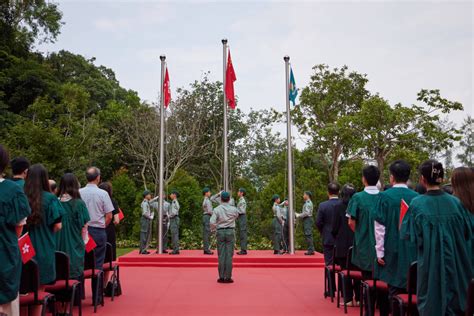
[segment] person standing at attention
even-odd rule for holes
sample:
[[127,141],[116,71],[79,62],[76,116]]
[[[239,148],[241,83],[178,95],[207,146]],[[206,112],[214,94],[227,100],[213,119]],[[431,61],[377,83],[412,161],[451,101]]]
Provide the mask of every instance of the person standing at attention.
[[179,193],[175,190],[173,190],[170,195],[171,200],[172,200],[169,211],[170,228],[172,245],[173,249],[170,255],[176,255],[180,254],[179,247],[179,223],[180,225],[179,216],[179,212],[180,206],[178,201]]
[[336,215],[336,208],[341,202],[338,195],[339,195],[340,186],[336,183],[332,182],[329,183],[327,188],[328,194],[328,200],[319,204],[316,222],[316,225],[322,236],[324,257],[326,265],[332,265],[334,260],[333,255],[334,249],[335,239],[332,233],[334,227],[333,227]]
[[303,228],[306,242],[308,246],[308,250],[304,255],[315,255],[315,250],[313,236],[313,226],[314,222],[313,215],[313,204],[311,200],[312,196],[312,192],[306,191],[303,196],[304,202],[305,200],[301,213],[296,213],[296,217],[302,219],[303,223]]
[[239,215],[239,210],[235,207],[229,204],[230,198],[230,194],[227,192],[222,192],[220,195],[222,203],[217,207],[214,210],[210,220],[211,230],[217,232],[218,260],[218,266],[219,278],[216,282],[223,283],[233,283],[232,274],[232,263],[234,251],[235,237],[235,222]]
[[352,263],[361,269],[364,280],[372,278],[372,273],[375,257],[374,214],[379,198],[379,190],[376,186],[379,180],[380,172],[376,166],[370,165],[363,168],[362,173],[362,182],[365,187],[363,191],[355,194],[351,199],[347,209],[348,223],[350,227],[354,232],[354,242],[352,254]]
[[140,247],[139,254],[147,255],[151,253],[147,250],[149,246],[151,240],[152,228],[152,224],[154,216],[154,212],[151,208],[152,204],[159,198],[152,199],[151,191],[147,190],[146,189],[143,193],[143,197],[144,199],[141,204],[142,215],[140,221]]
[[282,231],[284,224],[282,213],[282,209],[283,203],[281,203],[280,196],[276,194],[272,198],[273,204],[272,208],[273,212],[273,219],[272,223],[273,227],[273,247],[275,255],[280,255],[282,254],[280,250],[281,246],[282,236]]
[[239,199],[237,204],[237,208],[239,211],[239,215],[240,213],[238,220],[239,229],[240,245],[240,251],[236,254],[241,255],[247,255],[247,217],[246,215],[247,203],[245,198],[246,192],[245,188],[240,188],[238,192],[238,195]]
[[114,211],[114,207],[109,195],[106,191],[99,188],[98,185],[101,181],[101,177],[100,170],[96,167],[89,167],[86,172],[86,178],[88,183],[85,187],[80,189],[80,194],[87,207],[91,221],[88,224],[88,232],[97,245],[95,249],[95,268],[102,271],[106,252],[106,245],[107,239],[106,228],[110,223],[112,219],[112,212]]
[[206,187],[202,190],[204,198],[202,206],[203,212],[203,244],[204,250],[203,250],[205,255],[211,255],[214,253],[210,249],[210,242],[211,234],[210,223],[210,219],[213,213],[213,208],[211,200],[210,201],[211,192],[210,188]]
[[3,173],[7,167],[9,162],[9,157],[8,153],[4,147],[0,144],[0,219],[0,250],[0,314],[19,316],[19,293],[22,265],[20,250],[18,244],[18,237],[20,237],[23,227],[26,223],[26,219],[31,213],[27,198],[22,188],[12,181],[5,179]]
[[30,163],[27,158],[23,157],[17,157],[13,159],[12,159],[11,163],[10,163],[12,171],[13,176],[11,180],[13,181],[21,187],[23,188],[25,183],[25,180],[27,176],[28,170],[30,167]]

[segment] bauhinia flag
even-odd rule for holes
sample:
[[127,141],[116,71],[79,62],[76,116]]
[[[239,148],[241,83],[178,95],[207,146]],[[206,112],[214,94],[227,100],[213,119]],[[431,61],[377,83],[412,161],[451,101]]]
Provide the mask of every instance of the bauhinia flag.
[[296,98],[298,94],[298,90],[296,87],[295,81],[293,73],[292,68],[290,68],[290,73],[289,92],[289,99],[293,104],[294,107],[296,103]]
[[25,234],[19,238],[18,242],[21,255],[22,259],[22,261],[24,264],[32,259],[36,254],[31,240],[28,233]]
[[236,77],[231,58],[230,50],[228,54],[226,74],[225,95],[227,99],[229,107],[233,109],[236,107],[234,91],[234,82],[236,81]]
[[163,84],[164,102],[164,107],[167,108],[170,102],[171,98],[171,94],[169,80],[168,68],[166,66],[165,76]]
[[403,198],[401,201],[400,209],[399,224],[399,229],[400,229],[404,218],[408,210],[409,206],[405,201]]

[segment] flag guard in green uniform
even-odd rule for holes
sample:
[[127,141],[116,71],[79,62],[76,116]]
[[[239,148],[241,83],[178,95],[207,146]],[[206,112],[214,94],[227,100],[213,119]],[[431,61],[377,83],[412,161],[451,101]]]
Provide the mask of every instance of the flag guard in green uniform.
[[170,207],[168,217],[169,215],[170,226],[171,238],[172,248],[172,252],[170,252],[170,255],[177,255],[180,253],[179,244],[179,222],[180,224],[179,216],[179,212],[180,206],[178,200],[179,195],[178,191],[174,190],[170,193],[170,198],[172,201]]
[[210,219],[213,213],[213,208],[211,200],[210,201],[211,191],[209,187],[205,187],[202,191],[204,198],[202,205],[203,213],[203,217],[202,221],[203,225],[203,251],[205,255],[212,255],[213,253],[210,247],[211,232],[210,225]]
[[313,204],[311,200],[313,195],[311,191],[305,191],[303,196],[304,202],[301,213],[296,213],[296,217],[302,219],[305,239],[308,247],[308,251],[304,255],[314,255],[315,252],[313,236],[313,228],[314,224],[313,213]]
[[238,219],[239,227],[240,250],[237,254],[240,255],[247,255],[247,240],[248,236],[247,223],[247,217],[246,213],[247,207],[247,203],[245,198],[246,192],[245,188],[239,188],[238,195],[239,199],[237,204],[237,208],[240,214]]

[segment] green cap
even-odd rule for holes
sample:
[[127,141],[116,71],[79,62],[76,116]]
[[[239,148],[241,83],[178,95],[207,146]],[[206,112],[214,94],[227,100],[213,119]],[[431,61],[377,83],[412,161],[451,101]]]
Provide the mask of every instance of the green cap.
[[313,193],[310,191],[305,191],[304,193],[310,197],[312,198],[313,197]]
[[208,187],[204,187],[202,191],[203,194],[210,192],[210,188]]
[[178,191],[176,190],[172,190],[170,194],[173,194],[177,196],[175,197],[179,197],[180,195]]
[[152,193],[148,190],[145,190],[143,193],[143,197],[145,197],[150,194]]
[[244,188],[239,188],[239,192],[241,192],[245,194],[246,193],[246,189]]
[[221,193],[221,199],[230,199],[230,193],[225,191]]
[[277,194],[274,194],[272,197],[272,201],[274,202],[281,197]]

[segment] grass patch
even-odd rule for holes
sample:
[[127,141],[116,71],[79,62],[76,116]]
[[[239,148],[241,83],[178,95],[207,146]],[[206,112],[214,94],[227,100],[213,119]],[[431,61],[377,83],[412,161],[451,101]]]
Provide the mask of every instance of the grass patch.
[[118,248],[116,249],[117,257],[118,257],[126,254],[136,249],[134,248]]

